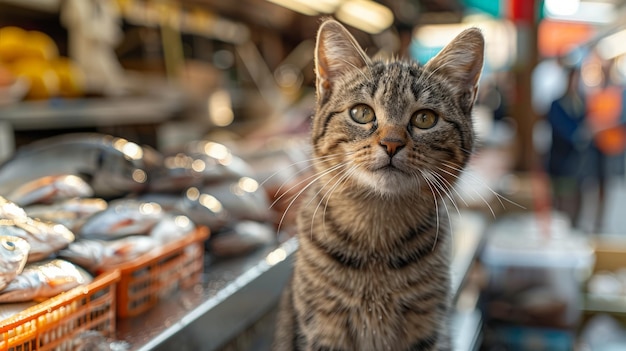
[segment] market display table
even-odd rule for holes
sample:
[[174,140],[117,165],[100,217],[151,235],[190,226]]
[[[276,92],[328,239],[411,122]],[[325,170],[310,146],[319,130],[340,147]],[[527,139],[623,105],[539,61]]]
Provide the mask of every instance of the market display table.
[[[117,338],[129,342],[133,351],[164,350],[218,350],[254,324],[275,307],[282,291],[290,276],[292,269],[293,255],[297,248],[297,240],[291,239],[278,246],[262,249],[244,257],[208,264],[201,284],[163,300],[153,309],[135,318],[119,319],[117,323]],[[454,258],[451,268],[453,289],[456,299],[483,239],[486,221],[482,215],[469,212],[454,216],[451,223],[454,240]],[[480,336],[480,314],[473,310],[457,312],[453,321],[456,350],[472,350],[477,348]]]

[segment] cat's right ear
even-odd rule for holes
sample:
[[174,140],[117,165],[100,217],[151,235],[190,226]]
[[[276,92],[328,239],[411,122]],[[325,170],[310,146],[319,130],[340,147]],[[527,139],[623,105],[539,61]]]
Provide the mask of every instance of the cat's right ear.
[[320,27],[318,33],[315,54],[315,65],[317,80],[316,85],[318,100],[323,101],[327,99],[331,91],[336,80],[342,75],[351,70],[360,69],[370,64],[371,62],[367,55],[360,47],[358,43],[345,27],[335,20],[329,19],[323,22]]

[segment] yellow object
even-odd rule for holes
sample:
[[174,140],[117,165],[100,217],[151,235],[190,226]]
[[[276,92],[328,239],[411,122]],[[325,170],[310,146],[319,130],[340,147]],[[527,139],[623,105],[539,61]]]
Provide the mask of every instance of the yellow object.
[[26,31],[17,27],[9,26],[7,27],[0,28],[0,60],[7,62],[11,62],[17,59],[22,55],[24,44],[26,40]]
[[0,28],[0,61],[11,62],[27,58],[35,58],[45,60],[51,60],[58,57],[58,47],[51,37],[44,33],[39,31],[27,31],[17,27],[9,26]]
[[30,89],[25,99],[44,99],[59,95],[70,97],[79,96],[82,92],[83,79],[80,71],[67,59],[59,57],[58,47],[52,38],[45,33],[33,30],[27,31],[18,27],[9,26],[0,28],[0,63],[4,62],[4,64],[15,77],[26,77],[30,82]]
[[48,62],[40,59],[31,59],[33,58],[20,60],[12,65],[12,71],[16,76],[20,76],[28,78],[30,82],[30,88],[26,98],[29,99],[45,99],[59,94],[60,90],[60,83],[58,75]]
[[23,54],[24,57],[33,58],[37,58],[45,60],[51,60],[57,58],[59,55],[58,49],[56,44],[51,37],[44,33],[39,31],[28,31],[26,34],[26,39],[25,46]]
[[57,75],[59,82],[60,95],[64,97],[77,97],[83,94],[84,88],[84,77],[79,67],[74,62],[67,58],[60,57],[50,62],[50,65]]

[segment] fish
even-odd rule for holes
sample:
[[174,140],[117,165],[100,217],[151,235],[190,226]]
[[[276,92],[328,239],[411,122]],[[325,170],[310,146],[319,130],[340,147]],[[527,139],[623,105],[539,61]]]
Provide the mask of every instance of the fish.
[[240,221],[228,229],[214,235],[207,241],[209,252],[218,257],[229,257],[243,255],[263,246],[277,242],[276,233],[274,227],[268,224],[251,221]]
[[181,194],[144,194],[138,198],[144,201],[152,201],[158,203],[167,211],[175,211],[186,215],[197,225],[207,226],[213,232],[217,232],[226,226],[241,220],[251,220],[263,222],[273,219],[268,196],[260,184],[251,177],[241,177],[234,180],[229,180],[200,187],[189,187]]
[[242,177],[233,181],[227,181],[206,185],[199,189],[200,197],[205,196],[210,196],[218,200],[227,212],[231,216],[237,220],[250,220],[264,222],[271,219],[270,204],[268,196],[265,190],[255,179],[248,177]]
[[154,238],[161,244],[166,244],[182,238],[192,233],[196,228],[195,223],[188,217],[182,214],[166,213],[151,230],[149,233],[150,237]]
[[46,176],[66,175],[70,174],[83,177],[92,188],[96,197],[109,198],[118,197],[133,192],[138,192],[146,189],[151,169],[160,167],[162,160],[160,153],[147,147],[143,147],[126,139],[98,133],[70,133],[43,139],[20,147],[10,158],[0,165],[0,194],[6,194],[27,183]]
[[86,271],[72,263],[61,259],[51,259],[27,264],[21,274],[11,281],[7,287],[0,291],[0,303],[8,303],[44,300],[76,287],[88,284],[93,281],[93,277]]
[[142,201],[137,199],[127,198],[112,200],[106,209],[91,215],[80,228],[77,234],[82,238],[111,240],[126,236],[138,234],[147,234],[152,228],[162,217],[164,212],[162,208],[158,203]]
[[40,203],[52,203],[71,198],[80,197],[89,197],[93,196],[94,192],[90,185],[80,177],[75,175],[49,175],[27,182],[6,194],[6,198],[21,206],[25,206]]
[[58,223],[46,222],[30,218],[21,218],[17,219],[0,219],[0,235],[14,236],[26,240],[31,247],[28,253],[27,262],[32,262],[44,259],[75,240],[75,235],[66,227]]
[[18,205],[4,197],[0,196],[0,219],[4,218],[7,219],[16,219],[20,218],[24,219],[29,217],[28,216],[25,211],[22,207]]
[[27,260],[30,249],[30,246],[26,240],[18,237],[5,235],[0,235],[0,290],[7,286],[14,278],[22,272]]
[[142,195],[137,199],[142,201],[146,201],[158,203],[165,211],[170,212],[183,214],[191,219],[194,224],[206,226],[212,231],[217,231],[233,220],[224,207],[215,197],[208,195],[203,195],[197,187],[191,187],[178,194],[150,193]]
[[230,179],[237,179],[245,176],[254,177],[254,170],[247,162],[240,157],[233,154],[231,150],[225,146],[215,142],[203,140],[189,142],[177,150],[173,150],[163,154],[163,167],[151,177],[149,187],[150,191],[159,193],[181,191],[189,187],[212,183]]
[[134,235],[118,239],[109,241],[94,239],[80,239],[72,243],[66,248],[59,251],[58,256],[80,266],[93,273],[104,271],[114,266],[128,262],[160,246],[159,242],[154,237],[139,235]]
[[10,318],[27,309],[38,304],[37,302],[33,301],[29,301],[25,302],[10,303],[0,304],[0,322],[6,319]]
[[26,206],[23,209],[29,217],[38,219],[43,221],[47,221],[62,224],[74,232],[76,232],[89,217],[108,208],[108,202],[100,198],[82,198],[78,197],[59,201],[51,204],[41,204]]

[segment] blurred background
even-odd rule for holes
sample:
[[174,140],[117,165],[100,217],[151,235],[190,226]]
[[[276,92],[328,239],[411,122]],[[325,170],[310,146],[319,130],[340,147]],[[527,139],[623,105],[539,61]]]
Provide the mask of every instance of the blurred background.
[[[455,242],[453,293],[455,297],[455,350],[626,350],[626,186],[625,182],[626,118],[626,0],[29,0],[0,0],[0,162],[0,186],[15,157],[24,157],[31,144],[46,145],[59,136],[72,140],[77,135],[115,136],[139,145],[159,156],[159,172],[141,188],[123,189],[113,197],[183,192],[192,200],[203,197],[188,190],[199,181],[212,186],[201,205],[217,213],[214,200],[231,207],[227,225],[215,220],[204,223],[213,232],[205,244],[204,273],[195,288],[169,299],[140,317],[119,320],[115,336],[135,350],[165,349],[214,350],[267,350],[278,293],[290,273],[291,256],[298,244],[292,238],[297,194],[308,182],[308,127],[315,100],[313,56],[316,30],[322,18],[332,16],[344,24],[372,57],[404,57],[425,63],[465,27],[479,27],[486,37],[485,63],[474,115],[479,144],[448,205]],[[218,196],[218,185],[237,174],[239,187],[223,198]],[[205,148],[202,158],[191,151],[200,143]],[[59,153],[58,163],[70,163]],[[244,198],[243,194],[255,193],[256,199]],[[235,167],[229,163],[232,157],[240,161]]]

